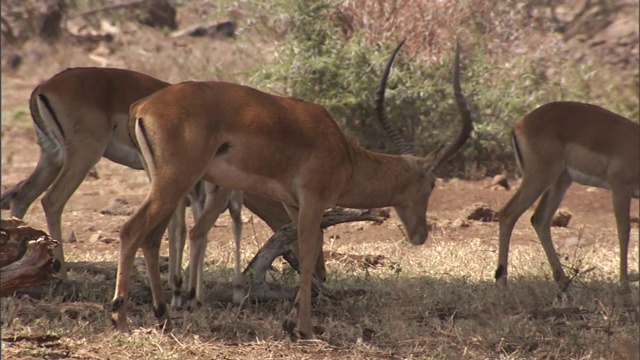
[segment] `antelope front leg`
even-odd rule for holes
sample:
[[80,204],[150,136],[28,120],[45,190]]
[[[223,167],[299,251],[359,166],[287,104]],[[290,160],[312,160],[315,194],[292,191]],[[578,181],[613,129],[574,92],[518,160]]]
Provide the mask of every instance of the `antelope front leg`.
[[495,274],[495,279],[498,286],[506,287],[507,283],[508,269],[508,255],[513,228],[520,217],[535,201],[544,191],[544,184],[537,184],[536,181],[529,177],[524,177],[522,182],[519,188],[499,212],[499,241],[498,264]]
[[233,232],[235,251],[235,256],[233,290],[232,301],[237,304],[241,304],[246,295],[245,291],[242,287],[242,284],[245,279],[242,274],[241,265],[241,250],[242,228],[242,217],[243,195],[242,191],[231,191],[228,196],[228,208],[233,224]]
[[[320,227],[323,212],[323,208],[320,206],[313,207],[314,204],[309,204],[312,206],[302,207],[298,216],[298,243],[300,268],[299,285],[299,289],[292,310],[283,323],[284,330],[293,338],[310,339],[314,336],[311,318],[312,313],[311,308],[312,280],[316,263],[318,259],[318,255],[322,248],[322,231]],[[293,211],[287,208],[287,210],[291,215]]]
[[619,280],[622,292],[625,293],[630,293],[628,270],[628,249],[630,233],[630,222],[629,217],[631,202],[631,194],[626,191],[614,189],[612,192],[613,203],[619,244]]

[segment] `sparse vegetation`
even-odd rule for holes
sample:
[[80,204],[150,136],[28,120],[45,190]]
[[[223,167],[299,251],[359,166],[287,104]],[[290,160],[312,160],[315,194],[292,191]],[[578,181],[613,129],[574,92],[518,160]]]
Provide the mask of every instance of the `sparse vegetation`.
[[[114,288],[118,243],[89,242],[96,231],[115,238],[127,217],[101,215],[99,210],[114,196],[124,196],[133,205],[141,202],[149,186],[146,175],[103,160],[98,165],[99,179],[87,179],[65,209],[63,228],[76,231],[76,242],[64,244],[68,261],[97,263],[108,270],[102,272],[78,267],[70,273],[71,292],[56,283],[44,290],[0,300],[2,358],[13,359],[237,359],[254,358],[353,359],[638,359],[639,283],[633,283],[630,298],[622,298],[617,289],[618,260],[616,232],[608,193],[572,186],[566,200],[574,216],[569,227],[552,230],[567,273],[576,275],[570,292],[559,295],[541,246],[525,215],[516,228],[510,256],[510,287],[503,293],[493,283],[497,252],[497,223],[457,222],[460,209],[479,198],[498,210],[512,193],[487,189],[484,183],[439,182],[430,205],[429,219],[433,225],[427,245],[415,248],[407,243],[395,215],[381,225],[344,224],[325,231],[325,249],[337,255],[328,260],[327,293],[315,299],[313,323],[323,329],[318,341],[291,342],[281,329],[281,320],[290,311],[291,302],[246,303],[241,306],[213,302],[211,294],[231,281],[233,260],[227,216],[211,231],[204,271],[208,297],[203,307],[191,312],[173,310],[174,329],[165,335],[154,327],[147,277],[142,266],[134,276],[130,307],[131,335],[113,331],[108,309]],[[168,31],[131,24],[136,12],[122,10],[72,19],[93,28],[104,18],[122,30],[111,42],[80,45],[64,39],[53,47],[30,39],[19,48],[3,47],[3,56],[18,51],[24,62],[12,74],[2,67],[2,186],[16,184],[35,166],[38,151],[27,108],[29,93],[40,82],[68,66],[98,66],[95,55],[107,60],[106,65],[134,69],[173,82],[189,79],[221,79],[246,83],[264,90],[303,98],[325,104],[344,128],[368,148],[394,152],[373,118],[372,103],[384,62],[401,37],[409,37],[392,70],[386,104],[389,116],[421,153],[434,149],[457,122],[457,114],[451,91],[451,66],[455,37],[462,41],[462,85],[475,117],[476,134],[443,174],[478,179],[504,170],[514,172],[507,136],[516,119],[546,101],[569,99],[596,103],[635,120],[640,116],[637,44],[593,45],[603,28],[614,19],[627,18],[638,24],[638,3],[618,0],[438,1],[408,0],[198,1],[175,0],[180,27],[239,16],[237,39],[171,38]],[[244,265],[270,235],[263,223],[249,222],[244,229]],[[269,280],[290,286],[296,283],[297,275],[279,261]],[[629,260],[631,273],[638,270],[638,230],[633,228]],[[36,201],[25,218],[33,226],[46,227],[41,207]],[[64,1],[70,10],[86,10],[106,3],[99,0]],[[11,4],[37,11],[32,0],[3,2],[3,12]],[[378,264],[363,264],[356,255],[379,256]],[[29,39],[29,26],[16,34]],[[638,201],[634,201],[632,211],[637,217]]]
[[[617,262],[614,251],[599,249],[579,250],[569,255],[568,265],[578,265],[574,289],[566,296],[560,296],[550,276],[543,252],[536,244],[514,248],[514,272],[508,292],[500,294],[493,283],[494,247],[479,239],[461,238],[457,229],[445,225],[433,235],[429,246],[415,247],[404,242],[401,237],[362,244],[334,244],[333,251],[343,254],[360,254],[364,248],[368,254],[385,254],[377,266],[368,267],[347,257],[336,257],[329,261],[328,295],[316,299],[314,322],[324,330],[320,342],[289,342],[281,330],[280,322],[289,310],[290,302],[246,303],[241,308],[208,300],[205,306],[193,312],[174,312],[175,328],[171,334],[164,335],[152,326],[154,319],[148,310],[150,296],[144,272],[137,274],[132,296],[131,320],[135,329],[131,335],[118,334],[112,328],[106,308],[114,286],[114,277],[88,272],[73,272],[75,292],[64,294],[56,291],[42,299],[23,297],[2,299],[3,355],[24,358],[68,353],[83,359],[91,353],[105,354],[105,337],[110,338],[108,354],[111,359],[125,359],[137,356],[168,359],[187,356],[194,359],[217,358],[260,358],[282,354],[314,358],[425,358],[429,359],[476,358],[524,359],[537,357],[586,359],[593,358],[632,358],[632,341],[637,338],[637,316],[632,308],[625,306],[615,284]],[[232,262],[225,247],[209,251],[208,258],[228,260],[209,265],[205,271],[207,290],[211,294],[231,280]],[[89,254],[74,253],[76,259],[96,262],[113,259]],[[59,337],[44,344],[38,344],[36,338],[45,334]],[[246,257],[256,252],[257,248],[247,240]],[[11,335],[27,339],[12,341]]]
[[[386,108],[390,119],[414,145],[418,153],[426,153],[444,142],[458,115],[451,92],[451,66],[455,38],[459,37],[463,45],[463,87],[475,116],[476,128],[474,136],[446,173],[468,177],[492,175],[505,170],[514,171],[509,143],[510,128],[517,119],[543,103],[559,100],[573,100],[600,104],[633,119],[638,119],[638,83],[631,77],[614,82],[610,80],[615,70],[595,63],[575,63],[560,36],[541,37],[540,31],[554,32],[555,25],[550,18],[536,25],[522,2],[508,1],[489,2],[477,1],[456,2],[398,1],[390,3],[371,1],[308,0],[304,1],[282,1],[280,6],[269,6],[270,12],[281,15],[287,30],[275,62],[264,64],[251,81],[256,85],[324,104],[346,130],[368,148],[390,152],[396,151],[386,139],[374,119],[373,100],[383,66],[393,47],[403,37],[408,37],[407,48],[395,63],[390,82]],[[526,2],[533,9],[544,8],[544,3]],[[471,173],[471,166],[485,170],[478,174]],[[540,46],[526,37],[540,38]],[[637,74],[637,69],[628,69],[627,74]]]
[[2,113],[2,123],[6,125],[10,125],[15,126],[22,128],[31,128],[33,125],[30,114],[28,108],[15,108]]

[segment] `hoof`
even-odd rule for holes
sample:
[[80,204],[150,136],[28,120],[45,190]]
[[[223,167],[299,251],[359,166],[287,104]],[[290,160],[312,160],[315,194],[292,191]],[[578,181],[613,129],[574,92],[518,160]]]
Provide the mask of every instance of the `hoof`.
[[282,324],[283,330],[290,336],[291,340],[295,340],[299,339],[299,335],[296,330],[297,330],[297,323],[293,320],[289,319],[285,319]]
[[175,289],[174,288],[173,294],[171,300],[171,308],[175,310],[179,310],[182,309],[185,304],[185,301],[179,288]]
[[187,303],[186,308],[189,312],[195,311],[201,307],[202,307],[202,303],[201,302],[196,300],[192,300]]
[[236,278],[233,283],[233,291],[232,302],[235,304],[242,304],[249,296],[250,283],[250,279],[244,274],[239,274]]
[[53,272],[57,275],[57,277],[65,279],[67,278],[67,274],[66,271],[62,273],[61,274],[62,267],[63,267],[61,262],[57,259],[54,259],[52,264],[52,268]]
[[111,320],[113,325],[116,330],[122,333],[129,333],[130,331],[126,322],[126,319],[120,319],[117,313],[112,313],[111,316]]
[[126,314],[126,310],[125,301],[122,296],[118,296],[112,301],[111,306],[111,319],[114,326],[118,331],[128,333],[129,331],[127,323]]
[[158,329],[164,332],[167,332],[171,330],[171,323],[170,316],[169,312],[165,303],[162,303],[157,306],[159,307],[154,308],[154,314],[158,322],[157,325]]
[[239,305],[243,303],[248,297],[248,294],[243,290],[245,289],[235,289],[234,287],[233,291],[232,300],[233,304]]
[[290,336],[291,340],[309,340],[314,338],[314,334],[308,334],[300,330],[297,325],[296,321],[295,321],[288,318],[283,321],[282,326],[284,331]]
[[178,295],[174,295],[172,298],[171,303],[171,309],[174,310],[182,310],[183,306],[183,302],[182,297]]

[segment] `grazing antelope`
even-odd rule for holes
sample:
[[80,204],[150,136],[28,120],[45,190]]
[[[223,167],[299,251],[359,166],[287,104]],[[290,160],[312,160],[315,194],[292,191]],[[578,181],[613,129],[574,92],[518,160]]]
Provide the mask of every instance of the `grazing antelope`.
[[620,250],[620,283],[624,289],[629,289],[627,260],[630,226],[630,210],[631,198],[638,198],[640,194],[640,125],[598,106],[576,102],[552,102],[539,107],[527,115],[515,125],[512,136],[512,142],[518,163],[523,175],[520,187],[499,213],[499,246],[498,265],[495,275],[497,283],[506,286],[509,243],[514,225],[520,216],[541,196],[531,221],[548,259],[553,272],[553,277],[563,292],[571,282],[563,270],[552,242],[550,228],[552,218],[572,182],[611,190]]
[[[121,69],[88,67],[68,69],[57,74],[37,87],[31,94],[30,108],[41,152],[37,165],[28,178],[2,194],[1,205],[10,204],[11,216],[22,218],[36,198],[48,189],[42,201],[51,238],[60,240],[62,236],[61,219],[64,206],[94,165],[103,157],[133,169],[143,170],[143,165],[137,148],[128,132],[129,106],[134,102],[170,84],[138,72]],[[191,191],[193,217],[198,219],[201,213],[206,212],[206,216],[191,236],[193,244],[192,249],[197,247],[203,256],[207,233],[219,215],[228,206],[233,210],[234,220],[238,220],[241,203],[229,190],[216,188],[208,198],[204,192]],[[169,281],[174,293],[172,304],[177,307],[181,305],[182,272],[181,267],[186,235],[184,215],[185,202],[181,202],[169,227],[170,254]],[[268,224],[274,231],[290,221],[286,212],[280,203],[255,194],[247,194],[243,197],[247,207]],[[190,267],[192,274],[188,291],[193,301],[202,301],[201,273],[203,264],[202,258]],[[62,265],[58,275],[66,278],[66,267],[61,243],[53,252]],[[239,250],[239,221],[234,221],[237,254]],[[318,271],[325,271],[321,263]],[[210,196],[217,191],[219,196]]]
[[[460,89],[459,72],[459,49],[457,49],[454,70],[454,93],[462,118],[462,127],[455,137],[439,150],[424,157],[409,154],[391,155],[368,151],[347,137],[324,107],[314,103],[294,98],[271,95],[249,87],[225,82],[185,82],[167,87],[131,105],[130,125],[139,145],[152,184],[143,203],[122,228],[115,293],[111,306],[111,314],[115,327],[123,332],[128,330],[126,317],[130,275],[136,251],[141,247],[148,268],[155,315],[162,326],[170,326],[169,316],[161,288],[158,266],[158,254],[161,235],[176,205],[200,179],[231,189],[259,193],[282,202],[298,228],[299,288],[291,313],[283,323],[284,330],[293,337],[309,338],[313,336],[311,317],[311,289],[314,266],[322,248],[321,220],[325,209],[335,205],[354,208],[369,208],[393,206],[405,227],[412,244],[424,244],[428,234],[426,219],[427,203],[435,182],[435,170],[465,143],[472,129],[472,118]],[[380,121],[385,122],[383,107],[385,84],[398,46],[385,68],[377,98],[377,108]],[[392,134],[401,149],[411,149],[393,129]]]

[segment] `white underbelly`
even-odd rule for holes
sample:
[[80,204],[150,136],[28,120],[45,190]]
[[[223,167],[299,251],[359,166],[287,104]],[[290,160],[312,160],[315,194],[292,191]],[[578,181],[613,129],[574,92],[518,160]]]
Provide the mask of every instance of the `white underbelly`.
[[610,186],[603,177],[587,174],[571,167],[567,167],[567,171],[572,180],[580,184],[588,186],[592,186],[610,190],[611,188]]

